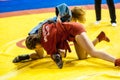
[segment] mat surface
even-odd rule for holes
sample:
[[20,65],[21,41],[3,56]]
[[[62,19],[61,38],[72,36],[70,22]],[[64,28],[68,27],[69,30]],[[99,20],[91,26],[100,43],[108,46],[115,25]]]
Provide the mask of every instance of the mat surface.
[[[49,58],[49,56],[43,59],[21,63],[17,63],[17,64],[12,63],[12,60],[18,55],[35,52],[34,51],[26,49],[25,47],[24,40],[30,30],[35,26],[41,21],[45,19],[49,18],[55,15],[54,12],[44,12],[46,13],[33,14],[16,16],[6,17],[0,18],[0,32],[1,36],[0,37],[0,80],[120,80],[120,68],[118,67],[114,67],[114,64],[100,59],[90,57],[90,58],[83,60],[78,60],[74,49],[73,43],[70,43],[72,51],[72,52],[68,54],[66,58],[63,58],[64,64],[63,68],[62,69],[58,69],[58,68],[54,62]],[[95,20],[95,15],[94,10],[90,9],[89,11],[87,8],[86,13],[87,22],[84,24],[87,31],[88,36],[91,40],[91,41],[95,39],[98,34],[102,31],[104,31],[111,41],[108,43],[104,41],[103,41],[95,46],[98,49],[105,51],[114,56],[118,58],[120,58],[120,17],[119,12],[120,14],[120,9],[116,9],[117,21],[117,25],[116,27],[112,27],[110,23],[110,21],[108,9],[102,9],[102,20],[100,24],[96,25],[94,24]]]

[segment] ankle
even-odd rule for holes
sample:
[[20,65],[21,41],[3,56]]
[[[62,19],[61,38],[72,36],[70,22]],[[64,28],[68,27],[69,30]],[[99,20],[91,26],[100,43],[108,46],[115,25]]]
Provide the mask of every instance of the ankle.
[[101,42],[105,36],[105,33],[103,31],[101,32],[100,33],[97,37],[98,41]]

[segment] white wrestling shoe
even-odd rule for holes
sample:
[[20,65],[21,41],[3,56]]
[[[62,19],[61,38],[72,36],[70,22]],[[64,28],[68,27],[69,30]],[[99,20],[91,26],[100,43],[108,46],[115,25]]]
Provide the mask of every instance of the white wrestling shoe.
[[98,21],[95,22],[96,25],[100,24],[100,20]]
[[111,23],[113,27],[116,27],[118,25],[115,23]]

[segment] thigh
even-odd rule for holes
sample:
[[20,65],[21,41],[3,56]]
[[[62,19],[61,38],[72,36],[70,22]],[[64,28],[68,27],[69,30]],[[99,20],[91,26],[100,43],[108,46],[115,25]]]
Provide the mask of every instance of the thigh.
[[82,47],[81,45],[78,45],[76,41],[74,41],[74,45],[78,59],[83,60],[81,59],[86,59],[88,54],[86,52]]
[[81,33],[80,35],[76,35],[75,39],[78,45],[82,47],[82,49],[86,51],[88,53],[93,53],[91,52],[95,50],[93,43],[89,40],[89,39],[86,34],[86,32]]

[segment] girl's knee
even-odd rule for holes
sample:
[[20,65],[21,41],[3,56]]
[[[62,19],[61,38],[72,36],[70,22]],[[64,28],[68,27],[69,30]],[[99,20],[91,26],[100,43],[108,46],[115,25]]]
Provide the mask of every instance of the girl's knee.
[[44,57],[41,55],[36,54],[38,53],[32,53],[31,55],[30,53],[30,58],[33,60],[40,59]]
[[92,49],[93,50],[90,50],[89,54],[91,55],[89,56],[96,57],[96,53],[97,55],[96,50]]

